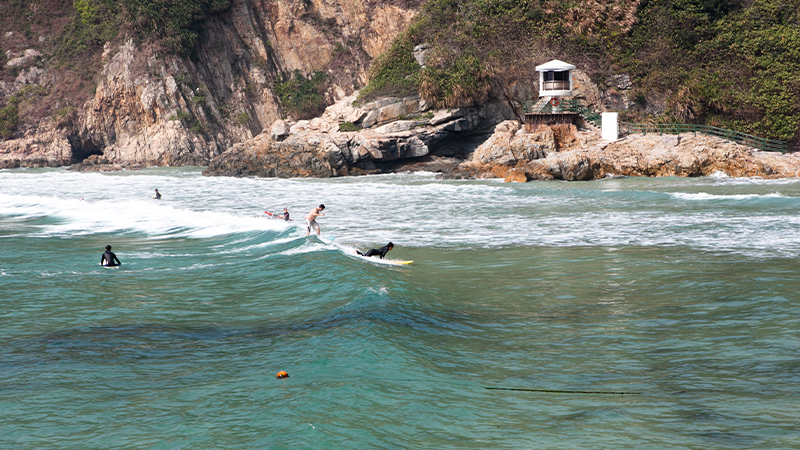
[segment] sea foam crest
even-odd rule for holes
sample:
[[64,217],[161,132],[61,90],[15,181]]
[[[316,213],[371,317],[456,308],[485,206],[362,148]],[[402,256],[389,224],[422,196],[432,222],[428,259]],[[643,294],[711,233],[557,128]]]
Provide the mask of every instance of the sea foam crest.
[[283,231],[292,226],[282,221],[252,216],[244,216],[229,212],[209,211],[198,211],[178,208],[152,201],[130,200],[117,202],[108,200],[88,201],[41,196],[0,195],[0,215],[20,220],[52,219],[40,224],[32,223],[46,235],[75,235],[116,232],[141,232],[151,236],[175,235],[193,238],[204,238],[237,233],[260,231]]
[[785,197],[781,194],[777,192],[763,195],[755,194],[725,194],[721,195],[717,194],[701,193],[671,193],[670,195],[676,198],[684,200],[702,201],[705,200],[741,200],[759,198],[778,198]]

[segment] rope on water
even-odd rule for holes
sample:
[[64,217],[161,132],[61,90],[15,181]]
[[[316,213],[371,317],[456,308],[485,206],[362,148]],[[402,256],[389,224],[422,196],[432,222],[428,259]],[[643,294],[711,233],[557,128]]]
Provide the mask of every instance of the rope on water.
[[579,394],[602,395],[641,395],[641,392],[627,392],[605,391],[589,391],[567,390],[556,390],[538,389],[516,388],[490,387],[484,387],[485,389],[490,390],[522,391],[529,392],[547,393],[570,394]]

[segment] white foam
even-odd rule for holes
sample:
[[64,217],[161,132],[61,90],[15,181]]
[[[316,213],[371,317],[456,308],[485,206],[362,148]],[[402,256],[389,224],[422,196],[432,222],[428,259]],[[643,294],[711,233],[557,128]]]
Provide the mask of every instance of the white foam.
[[151,236],[179,236],[193,238],[204,238],[253,231],[285,231],[289,226],[281,222],[267,220],[259,217],[243,216],[228,212],[208,211],[196,211],[150,201],[135,200],[119,201],[102,200],[93,202],[40,196],[25,196],[0,194],[0,215],[18,219],[48,218],[57,219],[58,223],[37,226],[44,235],[81,235],[99,233],[132,232],[141,232]]
[[[40,235],[72,235],[102,232],[141,233],[152,239],[179,237],[197,238],[232,235],[231,241],[218,244],[214,251],[233,252],[292,242],[305,234],[302,217],[316,205],[324,202],[326,215],[318,219],[324,235],[337,235],[336,243],[363,248],[381,246],[392,240],[398,247],[615,246],[682,246],[748,253],[763,252],[800,255],[799,217],[793,212],[800,208],[800,184],[798,179],[769,180],[716,177],[694,178],[617,178],[594,182],[541,182],[505,185],[501,180],[465,181],[438,181],[433,174],[408,174],[326,179],[273,179],[205,178],[196,170],[176,169],[172,172],[161,170],[122,174],[93,174],[52,171],[0,173],[0,215],[10,235],[20,235],[20,228],[34,227]],[[297,244],[283,254],[322,251],[330,247],[313,241],[308,244]],[[287,206],[295,222],[267,219],[264,210],[281,210]],[[161,202],[149,199],[154,186],[165,195]],[[252,233],[273,233],[268,239],[253,239]],[[17,228],[17,221],[28,222]]]
[[671,193],[670,195],[676,198],[684,200],[702,201],[705,200],[740,200],[760,198],[776,198],[785,197],[781,194],[777,192],[765,195],[751,194],[725,194],[721,195],[717,194],[701,193]]

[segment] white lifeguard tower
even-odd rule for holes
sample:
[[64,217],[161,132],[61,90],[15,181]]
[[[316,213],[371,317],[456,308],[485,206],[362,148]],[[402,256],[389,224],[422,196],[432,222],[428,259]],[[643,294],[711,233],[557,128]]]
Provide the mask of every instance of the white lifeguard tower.
[[532,132],[541,125],[575,124],[580,118],[575,108],[564,108],[561,104],[561,97],[571,97],[573,92],[573,79],[572,72],[577,66],[558,60],[553,60],[544,64],[535,67],[535,71],[539,72],[539,101],[526,108],[524,114],[524,124],[526,132]]
[[536,66],[535,71],[539,72],[539,97],[556,97],[571,96],[573,87],[572,72],[577,67],[559,60],[553,60],[542,65]]
[[548,125],[573,124],[584,128],[595,129],[601,126],[603,139],[610,141],[618,139],[618,113],[603,113],[601,117],[584,107],[576,99],[563,99],[563,97],[572,97],[574,85],[573,80],[573,71],[577,66],[558,60],[553,60],[535,67],[535,71],[539,72],[539,101],[524,108],[524,127],[526,132],[533,132],[542,125]]

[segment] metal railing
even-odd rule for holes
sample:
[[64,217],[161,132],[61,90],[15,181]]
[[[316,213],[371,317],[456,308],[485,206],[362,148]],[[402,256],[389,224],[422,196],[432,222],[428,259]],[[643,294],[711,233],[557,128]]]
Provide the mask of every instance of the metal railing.
[[[663,134],[698,133],[718,137],[761,150],[785,153],[788,152],[788,144],[784,141],[761,138],[756,136],[732,130],[705,125],[691,124],[651,124],[620,122],[620,131],[628,134],[635,133],[647,134],[652,133]],[[602,127],[601,116],[585,106],[579,101],[575,99],[556,99],[559,101],[551,102],[552,98],[543,97],[536,101],[524,101],[522,107],[524,114],[550,114],[566,112],[577,113],[589,122],[598,127]]]
[[653,133],[662,134],[699,133],[717,137],[732,141],[739,144],[744,145],[766,151],[786,153],[788,150],[787,142],[778,140],[767,139],[735,131],[711,126],[694,124],[644,124],[640,123],[620,122],[620,130],[629,133],[639,133],[644,134]]

